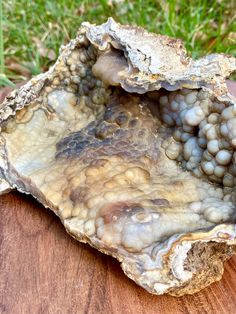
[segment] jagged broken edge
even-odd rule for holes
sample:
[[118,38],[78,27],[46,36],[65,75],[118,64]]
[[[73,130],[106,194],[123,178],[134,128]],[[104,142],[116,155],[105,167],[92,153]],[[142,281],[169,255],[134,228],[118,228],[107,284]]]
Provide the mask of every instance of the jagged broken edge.
[[[86,34],[88,40],[100,50],[105,50],[109,44],[115,48],[123,50],[125,56],[131,70],[134,69],[130,77],[125,80],[120,82],[122,88],[128,92],[144,93],[162,88],[171,91],[183,88],[197,89],[200,88],[206,90],[220,101],[225,103],[236,104],[236,100],[228,91],[225,80],[232,72],[236,70],[236,58],[223,54],[213,54],[199,59],[195,61],[188,56],[181,40],[171,38],[166,36],[149,33],[143,29],[138,27],[123,26],[117,23],[110,17],[107,22],[99,26],[93,25],[87,22],[83,23],[75,39],[71,40],[67,45],[60,48],[60,54],[57,61],[48,71],[33,78],[23,86],[18,89],[11,92],[6,98],[0,107],[0,123],[1,123],[29,104],[38,97],[43,87],[50,83],[52,75],[56,66],[61,60],[66,59],[79,43],[81,38],[81,34]],[[208,231],[185,234],[179,234],[170,238],[166,241],[167,250],[163,254],[163,259],[168,251],[168,253],[165,259],[165,263],[169,263],[169,267],[173,271],[176,255],[179,259],[176,263],[182,266],[188,252],[193,244],[198,241],[205,242],[213,241],[226,243],[228,245],[236,245],[236,232],[235,225],[231,224],[223,224],[215,227]],[[22,192],[19,187],[13,186],[6,180],[7,162],[4,150],[4,140],[0,136],[0,175],[2,178],[0,181],[0,194],[6,193],[12,189],[16,188]],[[110,252],[104,247],[100,247],[99,250],[106,254],[112,255],[121,262],[122,267],[127,276],[137,282],[134,275],[135,273],[134,264],[131,259],[125,259],[120,255]],[[77,239],[77,237],[66,223],[62,221],[68,231],[73,237]],[[89,238],[82,237],[81,242],[86,242],[93,246]],[[143,287],[153,293],[147,286],[143,285]],[[169,292],[167,290],[163,286],[163,293]],[[178,254],[182,246],[181,254]],[[171,243],[171,250],[168,244]]]

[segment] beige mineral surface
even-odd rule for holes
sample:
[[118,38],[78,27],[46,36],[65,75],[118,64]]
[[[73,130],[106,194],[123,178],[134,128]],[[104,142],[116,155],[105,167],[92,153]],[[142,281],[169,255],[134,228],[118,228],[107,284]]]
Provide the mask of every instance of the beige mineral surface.
[[195,61],[188,57],[181,41],[176,39],[150,33],[140,28],[120,25],[110,18],[105,24],[98,26],[84,23],[79,30],[77,37],[61,49],[57,62],[49,71],[34,78],[18,90],[12,92],[0,107],[1,134],[0,169],[1,178],[0,187],[3,194],[12,189],[31,194],[39,201],[58,215],[68,232],[79,241],[86,242],[101,251],[118,259],[126,275],[151,293],[158,294],[168,293],[177,296],[198,291],[221,277],[223,272],[223,262],[234,254],[236,242],[236,207],[236,100],[228,92],[225,80],[236,68],[236,61],[232,56],[213,54]]

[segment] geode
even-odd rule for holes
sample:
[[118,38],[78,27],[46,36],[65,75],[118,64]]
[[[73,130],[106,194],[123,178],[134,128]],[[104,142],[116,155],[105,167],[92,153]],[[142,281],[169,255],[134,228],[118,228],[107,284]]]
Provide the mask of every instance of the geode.
[[234,254],[236,246],[236,208],[236,101],[227,89],[226,79],[236,68],[236,61],[232,56],[212,54],[194,61],[187,55],[181,40],[146,32],[142,28],[118,25],[112,18],[100,26],[83,23],[75,39],[61,49],[59,58],[53,67],[46,73],[38,75],[22,87],[10,94],[0,108],[1,130],[1,193],[14,189],[33,195],[38,201],[55,212],[60,218],[66,229],[74,238],[118,259],[126,275],[148,291],[154,294],[168,293],[177,296],[194,293],[222,277],[223,262]]

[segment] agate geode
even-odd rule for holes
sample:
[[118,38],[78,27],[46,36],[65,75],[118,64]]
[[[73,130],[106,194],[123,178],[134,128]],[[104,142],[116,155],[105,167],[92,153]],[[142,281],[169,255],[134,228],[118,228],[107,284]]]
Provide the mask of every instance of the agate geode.
[[236,67],[235,59],[231,56],[212,54],[195,61],[188,57],[180,40],[149,33],[140,28],[120,25],[110,18],[107,23],[97,27],[85,22],[79,30],[77,37],[66,46],[61,48],[60,55],[56,63],[49,71],[34,78],[18,90],[12,92],[0,107],[1,131],[1,193],[16,189],[24,193],[29,193],[59,216],[67,231],[79,241],[86,242],[103,252],[118,259],[126,275],[151,293],[179,295],[196,292],[221,277],[223,270],[223,262],[234,254],[236,241],[235,217],[236,183],[236,101],[228,92],[225,80]]

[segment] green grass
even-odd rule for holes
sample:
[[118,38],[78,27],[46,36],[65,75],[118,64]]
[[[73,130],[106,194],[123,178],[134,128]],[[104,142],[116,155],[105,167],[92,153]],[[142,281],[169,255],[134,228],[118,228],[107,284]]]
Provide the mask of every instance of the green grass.
[[[195,58],[207,53],[218,52],[230,53],[236,56],[236,31],[235,0],[208,0],[190,1],[180,0],[158,1],[150,0],[144,1],[140,0],[132,1],[112,1],[102,0],[98,1],[84,0],[37,0],[33,1],[23,0],[1,0],[3,5],[3,13],[0,17],[2,27],[0,31],[0,74],[14,82],[18,82],[47,69],[53,63],[61,44],[67,43],[69,39],[74,37],[78,28],[83,21],[89,21],[93,23],[102,23],[110,16],[114,17],[118,22],[142,26],[151,31],[176,37],[182,38],[190,54]],[[43,55],[50,52],[50,58]],[[0,84],[5,85],[10,82],[0,82]],[[56,52],[55,57],[52,52]],[[1,41],[1,33],[3,38]]]

